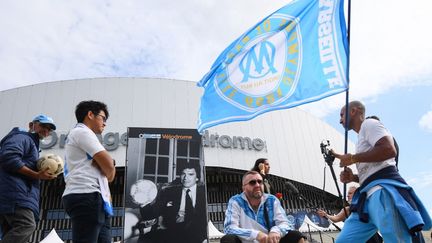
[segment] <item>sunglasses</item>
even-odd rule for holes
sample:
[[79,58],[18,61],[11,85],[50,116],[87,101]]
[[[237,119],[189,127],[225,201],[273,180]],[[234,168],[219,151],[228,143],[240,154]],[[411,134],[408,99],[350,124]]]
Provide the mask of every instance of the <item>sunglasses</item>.
[[263,181],[259,179],[257,180],[252,180],[247,183],[248,184],[251,186],[253,186],[258,183],[260,186],[263,182]]

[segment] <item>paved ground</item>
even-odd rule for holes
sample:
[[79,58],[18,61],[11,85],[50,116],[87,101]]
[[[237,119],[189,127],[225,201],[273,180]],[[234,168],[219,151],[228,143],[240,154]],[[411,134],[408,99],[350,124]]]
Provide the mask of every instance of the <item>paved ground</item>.
[[432,235],[431,237],[432,231],[424,231],[423,233],[425,240],[426,243],[432,243]]

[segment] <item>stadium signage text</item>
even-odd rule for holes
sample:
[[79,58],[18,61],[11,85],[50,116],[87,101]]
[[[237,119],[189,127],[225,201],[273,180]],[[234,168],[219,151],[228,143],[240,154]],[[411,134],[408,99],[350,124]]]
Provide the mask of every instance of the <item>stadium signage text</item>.
[[231,137],[227,135],[210,134],[207,129],[205,130],[202,138],[202,143],[204,147],[220,147],[228,149],[228,148],[235,149],[246,149],[251,150],[253,149],[257,151],[262,151],[266,146],[265,141],[259,138],[252,139],[248,137],[236,136]]
[[[220,147],[226,149],[230,148],[233,149],[252,150],[261,151],[266,148],[266,144],[264,140],[257,138],[252,139],[248,137],[236,136],[221,135],[215,134],[210,134],[207,129],[202,136],[202,143],[204,147]],[[97,135],[99,139],[103,145],[108,151],[112,151],[117,149],[121,145],[127,146],[127,133],[125,132],[121,134],[117,132],[109,132],[103,135]],[[54,147],[57,143],[62,150],[65,146],[65,143],[67,134],[57,134],[54,130],[48,137],[41,141],[40,147],[43,149],[49,149]]]
[[[116,150],[119,146],[120,145],[127,145],[127,134],[126,132],[120,135],[118,132],[109,132],[103,135],[97,135],[99,139],[104,146],[107,151],[111,151]],[[63,149],[65,145],[65,142],[67,134],[62,134],[59,136],[54,130],[50,135],[42,141],[41,142],[40,147],[43,149],[48,149],[54,147],[57,143],[59,144],[59,148]]]

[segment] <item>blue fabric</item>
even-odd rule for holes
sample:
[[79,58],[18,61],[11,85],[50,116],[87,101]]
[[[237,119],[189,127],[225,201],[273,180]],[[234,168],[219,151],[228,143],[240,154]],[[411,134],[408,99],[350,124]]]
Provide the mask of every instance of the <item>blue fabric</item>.
[[372,194],[368,199],[367,209],[369,213],[369,222],[367,223],[361,222],[358,213],[352,212],[349,217],[345,222],[343,229],[336,239],[336,243],[344,243],[348,242],[353,243],[363,243],[373,236],[377,230],[379,230],[385,242],[411,242],[411,235],[402,218],[396,208],[391,195],[388,191],[381,189]]
[[[261,225],[266,228],[270,231],[271,228],[276,225],[274,219],[274,202],[277,198],[272,195],[270,197],[270,193],[263,206],[259,206],[257,213],[254,212],[249,206],[247,201],[241,196],[243,194],[239,194],[234,196],[233,197],[233,201],[234,200],[240,205],[242,209],[249,218],[256,221]],[[268,214],[269,222],[270,225],[267,225],[264,215],[264,208],[265,206]]]
[[[432,220],[426,209],[423,204],[417,196],[414,191],[410,186],[399,181],[388,179],[379,179],[371,182],[366,186],[360,190],[360,194],[366,192],[374,186],[379,185],[391,196],[392,202],[395,206],[397,210],[402,217],[408,229],[411,229],[418,225],[423,225],[423,230],[427,230],[431,229],[432,225]],[[412,205],[404,196],[400,194],[399,189],[400,188],[404,189],[408,192],[415,204],[416,205]],[[357,204],[359,197],[357,193],[353,196],[352,204]],[[365,208],[369,209],[369,200],[367,198]],[[369,210],[364,212],[370,214]]]
[[18,128],[14,128],[11,132],[2,139],[0,143],[0,214],[15,213],[15,207],[29,208],[33,211],[36,221],[39,217],[39,204],[40,188],[39,181],[25,176],[17,172],[21,167],[25,166],[36,171],[37,161],[39,154],[39,139],[37,134],[26,132]]
[[248,120],[268,111],[290,108],[306,103],[311,102],[345,91],[347,87],[346,75],[347,61],[347,46],[346,29],[343,10],[343,0],[328,0],[324,1],[310,0],[298,0],[290,3],[267,17],[247,31],[224,50],[213,64],[210,70],[197,85],[205,89],[202,97],[198,125],[198,130],[200,134],[204,129],[227,122]]
[[[404,184],[407,184],[403,178],[400,175],[396,167],[394,166],[388,166],[376,172],[368,177],[356,191],[354,197],[355,197],[354,202],[350,206],[350,211],[359,213],[360,220],[363,222],[368,222],[368,216],[367,211],[364,207],[366,202],[367,191],[362,189],[366,187],[372,182],[379,179],[389,179],[398,181]],[[404,193],[405,195],[405,199],[411,202],[410,196]],[[417,210],[414,202],[410,204]]]
[[48,116],[41,114],[37,116],[33,119],[33,121],[37,121],[43,124],[48,124],[52,126],[50,127],[54,130],[56,130],[56,126],[52,118]]
[[103,200],[103,204],[104,210],[108,215],[112,216],[114,215],[113,206],[111,202]]
[[[354,243],[359,242],[364,242],[369,239],[378,229],[386,242],[422,242],[419,229],[428,230],[432,227],[432,221],[426,209],[411,187],[403,182],[397,180],[387,179],[378,179],[369,182],[367,185],[363,185],[353,197],[352,203],[354,209],[359,211],[352,211],[350,216],[345,223],[342,231],[339,235],[336,242],[349,242]],[[369,198],[363,197],[364,201],[360,201],[360,195],[365,195],[367,191],[376,185],[380,185],[382,188],[372,194]],[[406,196],[401,194],[401,190],[409,193],[409,201]],[[360,207],[356,207],[360,203],[364,204]],[[360,217],[360,215],[367,215],[367,217]]]
[[[277,198],[270,194],[264,194],[264,201],[261,202],[256,212],[251,207],[248,203],[245,194],[241,193],[230,198],[225,216],[224,227],[224,233],[229,234],[233,234],[241,237],[243,242],[253,242],[258,231],[270,232],[269,231],[279,232],[284,237],[289,231],[293,229],[286,218],[286,215]],[[264,211],[267,211],[268,221],[266,220]]]

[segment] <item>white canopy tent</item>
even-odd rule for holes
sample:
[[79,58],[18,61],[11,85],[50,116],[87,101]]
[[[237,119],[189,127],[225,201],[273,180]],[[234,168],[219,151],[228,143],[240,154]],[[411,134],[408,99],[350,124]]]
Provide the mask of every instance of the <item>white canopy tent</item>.
[[[335,226],[332,224],[330,224],[330,226],[326,228],[321,227],[312,222],[306,214],[303,223],[299,229],[300,232],[309,232],[309,229],[311,232],[322,231],[333,231],[337,230]],[[339,223],[334,223],[340,228],[342,228],[344,223],[342,222],[337,222]],[[308,226],[309,224],[309,228]]]
[[221,232],[216,228],[212,222],[212,221],[209,220],[208,225],[208,229],[209,239],[218,239],[222,238],[225,234]]

